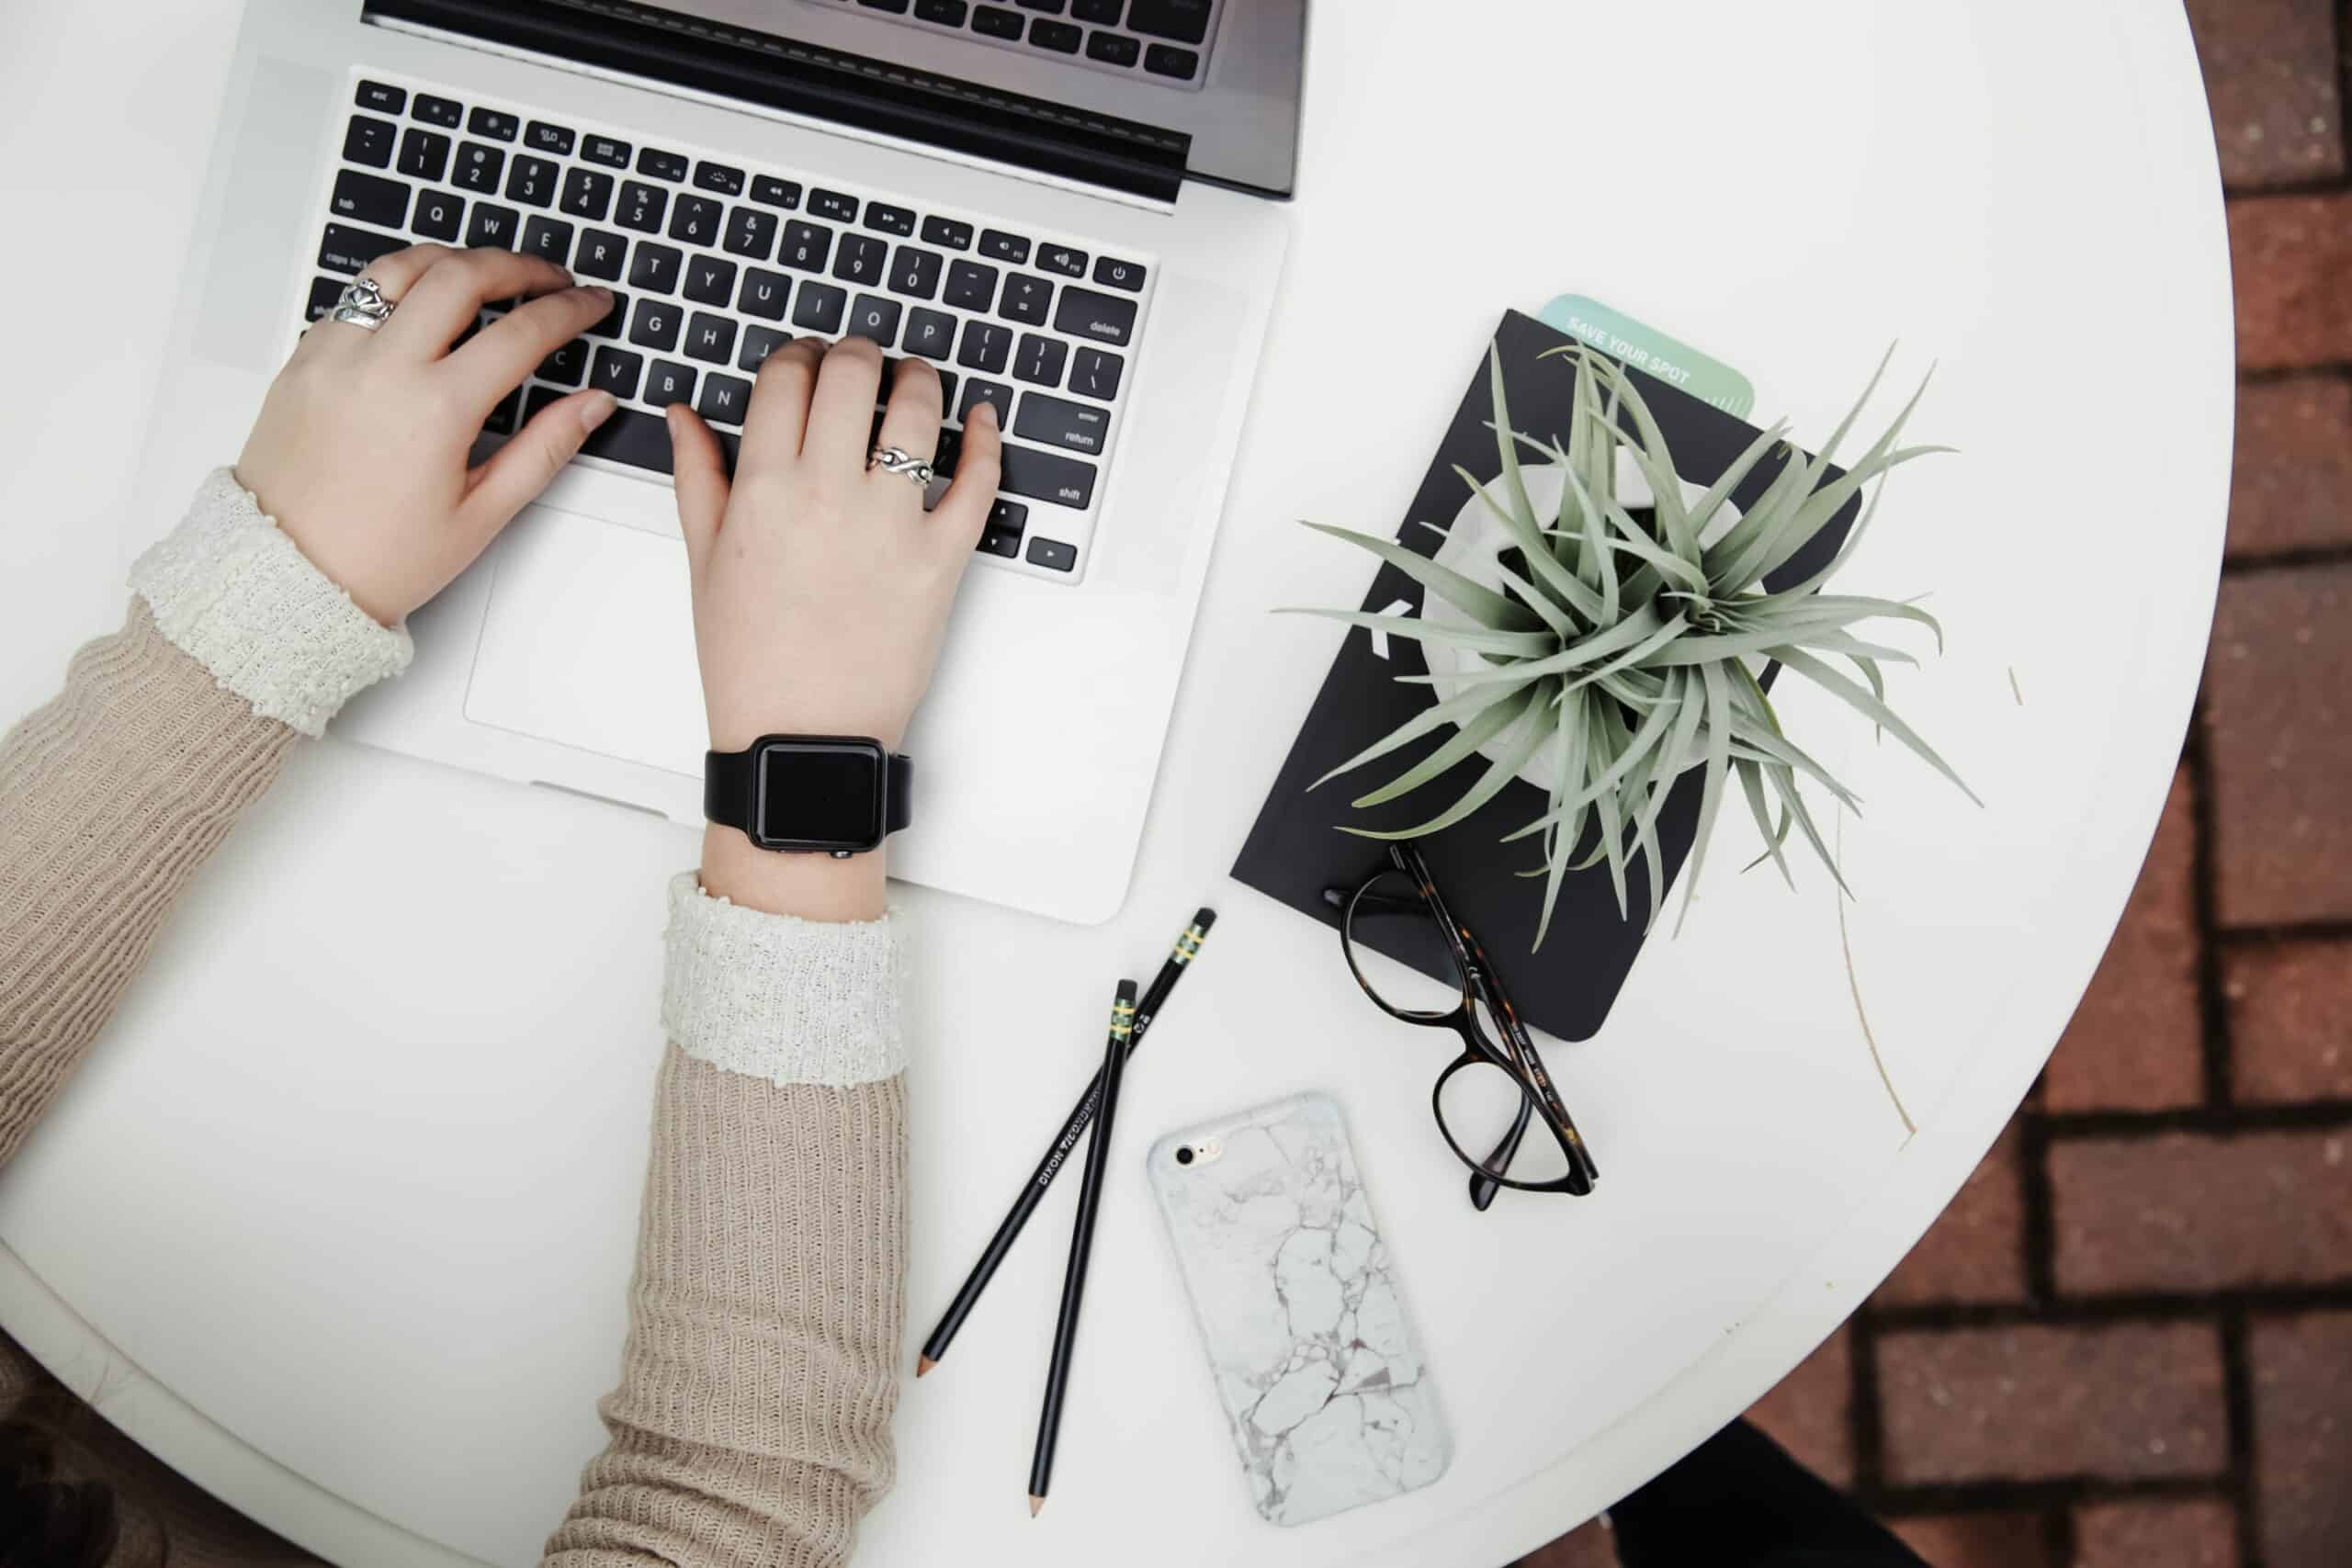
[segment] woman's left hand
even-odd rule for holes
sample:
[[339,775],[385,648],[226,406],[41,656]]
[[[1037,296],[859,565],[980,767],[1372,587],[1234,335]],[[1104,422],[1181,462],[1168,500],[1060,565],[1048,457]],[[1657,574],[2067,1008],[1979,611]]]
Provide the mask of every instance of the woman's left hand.
[[[608,392],[582,390],[544,408],[485,463],[469,467],[470,449],[491,412],[548,355],[605,316],[613,299],[606,288],[573,287],[564,269],[540,259],[501,250],[421,245],[383,256],[367,270],[396,310],[376,331],[323,319],[308,332],[272,385],[235,473],[312,563],[377,621],[394,625],[446,587],[558,473],[616,406]],[[522,297],[523,302],[453,351],[451,346],[488,303]]]

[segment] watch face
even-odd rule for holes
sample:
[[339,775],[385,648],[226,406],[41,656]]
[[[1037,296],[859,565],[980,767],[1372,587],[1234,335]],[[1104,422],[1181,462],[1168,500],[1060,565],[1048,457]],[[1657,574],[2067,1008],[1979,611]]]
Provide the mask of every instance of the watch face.
[[758,839],[766,843],[827,849],[866,850],[879,843],[884,836],[884,757],[879,746],[868,741],[788,740],[767,743],[760,753]]

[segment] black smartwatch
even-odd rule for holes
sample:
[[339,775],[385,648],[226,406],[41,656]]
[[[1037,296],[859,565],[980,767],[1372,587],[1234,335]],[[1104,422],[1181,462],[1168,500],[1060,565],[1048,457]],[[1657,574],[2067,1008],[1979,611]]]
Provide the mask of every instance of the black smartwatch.
[[909,826],[910,764],[906,757],[890,753],[877,741],[868,738],[768,734],[741,752],[706,752],[705,813],[710,822],[740,829],[760,849],[781,852],[821,852],[842,858],[878,848],[888,835]]

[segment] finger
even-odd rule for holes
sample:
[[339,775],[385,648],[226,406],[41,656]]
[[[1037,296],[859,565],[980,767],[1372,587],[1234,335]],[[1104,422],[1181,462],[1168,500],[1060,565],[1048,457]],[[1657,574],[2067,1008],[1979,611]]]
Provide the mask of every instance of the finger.
[[[435,262],[457,254],[451,247],[427,243],[390,253],[370,264],[354,281],[364,279],[375,283],[386,302],[396,305],[404,299],[414,283]],[[335,322],[330,314],[315,325],[331,329],[323,333],[312,332],[304,333],[304,342],[315,340],[323,344],[356,345],[374,337],[380,329],[370,329],[348,322]]]
[[933,526],[941,536],[941,547],[969,551],[975,547],[989,517],[1001,476],[1001,443],[997,412],[992,402],[976,401],[965,419],[960,454],[952,482],[932,514]]
[[761,367],[746,413],[737,474],[747,477],[788,468],[802,449],[810,400],[826,345],[820,340],[800,337],[773,351]]
[[596,322],[611,309],[612,292],[599,286],[565,288],[537,297],[501,317],[449,355],[440,372],[458,381],[484,412],[520,383],[550,354]]
[[612,414],[616,404],[612,395],[598,389],[570,394],[540,410],[497,452],[469,474],[469,492],[458,510],[461,521],[485,542],[541,492],[576,454],[588,435]]
[[804,460],[841,472],[865,470],[873,428],[873,412],[878,400],[882,353],[871,340],[851,336],[834,344],[825,355],[813,393],[801,449]]
[[447,253],[432,261],[415,279],[377,336],[396,351],[416,359],[440,358],[461,332],[473,324],[485,304],[515,297],[535,297],[571,286],[572,279],[565,269],[539,257],[497,249],[482,248]]
[[926,360],[911,357],[902,360],[896,369],[878,437],[879,445],[896,447],[926,463],[937,455],[944,408],[942,382],[934,367]]
[[673,471],[680,524],[695,576],[699,579],[721,524],[730,491],[721,446],[716,435],[694,410],[681,402],[665,411],[673,451]]

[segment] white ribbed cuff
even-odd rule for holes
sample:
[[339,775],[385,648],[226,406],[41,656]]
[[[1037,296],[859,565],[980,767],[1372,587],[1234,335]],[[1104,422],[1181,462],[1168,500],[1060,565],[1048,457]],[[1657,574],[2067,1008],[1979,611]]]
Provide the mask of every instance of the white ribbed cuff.
[[847,1087],[890,1078],[905,1066],[899,998],[904,963],[899,919],[893,914],[871,922],[820,922],[751,909],[706,893],[691,870],[670,882],[662,1022],[668,1038],[688,1055],[716,1066],[775,1083]]
[[222,687],[248,700],[256,713],[315,738],[347,698],[377,681],[405,670],[414,652],[405,626],[384,627],[309,560],[225,467],[207,476],[180,525],[136,559],[130,584],[147,603],[163,637],[201,663]]

